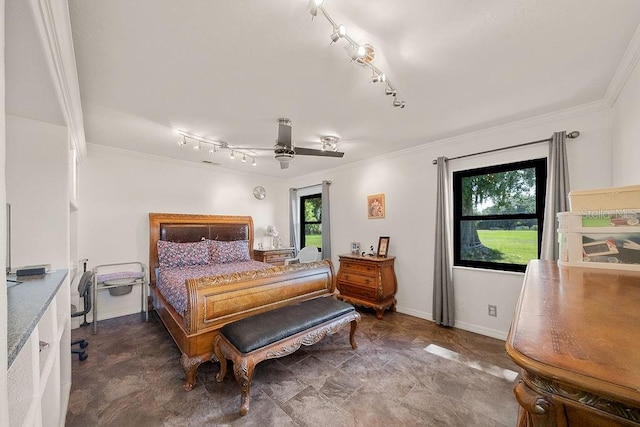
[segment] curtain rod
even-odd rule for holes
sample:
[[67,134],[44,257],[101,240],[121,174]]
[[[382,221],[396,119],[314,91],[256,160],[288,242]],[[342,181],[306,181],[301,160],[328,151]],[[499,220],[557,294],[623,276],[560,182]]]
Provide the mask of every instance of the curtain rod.
[[332,183],[331,181],[325,180],[319,184],[315,184],[302,187],[297,188],[293,188],[293,190],[300,190],[315,187],[320,186],[324,183],[326,182],[329,185],[333,184]]
[[[475,153],[458,156],[446,159],[449,160],[454,160],[473,156],[491,153],[509,149],[521,147],[546,142],[550,142],[553,138],[548,138],[546,139],[538,140],[506,147],[498,148],[484,151]],[[579,131],[573,131],[567,134],[567,138],[573,139],[577,138],[581,135]],[[432,164],[436,165],[438,160],[434,159],[432,162]]]

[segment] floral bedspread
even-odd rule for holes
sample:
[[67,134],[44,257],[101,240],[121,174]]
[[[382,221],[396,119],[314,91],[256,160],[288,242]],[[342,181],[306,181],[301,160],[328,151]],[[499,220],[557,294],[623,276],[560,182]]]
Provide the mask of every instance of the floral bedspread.
[[183,316],[186,309],[187,299],[186,280],[191,278],[206,277],[240,272],[245,271],[252,271],[265,269],[273,267],[269,264],[252,260],[247,261],[227,263],[223,264],[212,264],[191,266],[172,268],[160,268],[158,271],[156,285],[159,291],[167,301],[179,314]]

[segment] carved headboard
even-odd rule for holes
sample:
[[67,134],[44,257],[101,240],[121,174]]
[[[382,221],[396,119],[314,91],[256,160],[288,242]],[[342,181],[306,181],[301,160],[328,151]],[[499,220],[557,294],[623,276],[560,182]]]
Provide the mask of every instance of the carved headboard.
[[204,239],[227,241],[240,240],[249,240],[249,255],[253,260],[253,224],[252,217],[248,216],[193,215],[188,214],[149,213],[149,234],[150,238],[149,257],[149,265],[151,284],[155,286],[156,281],[155,270],[158,266],[158,257],[157,244],[158,240],[162,240],[174,242],[195,242]]

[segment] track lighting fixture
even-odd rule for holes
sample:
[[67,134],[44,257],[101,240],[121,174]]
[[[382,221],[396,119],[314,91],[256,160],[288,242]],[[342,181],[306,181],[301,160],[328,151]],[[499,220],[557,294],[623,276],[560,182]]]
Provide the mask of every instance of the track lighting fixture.
[[405,108],[405,103],[406,102],[395,99],[394,98],[393,105],[394,107],[398,107],[402,109]]
[[386,76],[384,73],[380,74],[378,74],[374,73],[372,77],[372,82],[375,83],[382,82],[386,82]]
[[248,157],[252,159],[252,167],[257,165],[255,154],[252,150],[235,147],[228,144],[227,142],[218,140],[211,139],[199,136],[183,130],[177,130],[177,131],[181,138],[177,141],[179,146],[184,146],[188,144],[188,139],[194,140],[194,144],[192,147],[194,151],[199,151],[208,148],[208,152],[211,154],[215,154],[220,149],[225,150],[230,150],[230,159],[234,160],[236,151],[242,155],[242,162],[246,163]]
[[[323,6],[325,0],[309,0],[309,11],[312,16],[312,20],[320,13],[332,25],[331,44],[335,43],[342,39],[346,40],[350,44],[349,57],[353,61],[360,65],[370,68],[373,72],[372,83],[384,82],[388,85],[385,90],[385,94],[397,97],[397,91],[387,79],[386,74],[372,63],[375,57],[375,49],[371,45],[358,43],[348,35],[345,25],[337,25]],[[393,105],[404,108],[406,102],[399,100],[394,100]]]

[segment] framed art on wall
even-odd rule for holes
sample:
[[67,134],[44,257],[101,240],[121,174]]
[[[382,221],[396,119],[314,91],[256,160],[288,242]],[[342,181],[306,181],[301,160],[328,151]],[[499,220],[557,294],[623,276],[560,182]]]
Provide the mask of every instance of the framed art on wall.
[[377,252],[377,257],[387,257],[390,238],[389,236],[383,236],[379,238],[379,240]]
[[385,198],[384,194],[376,194],[367,196],[368,219],[374,219],[385,218]]

